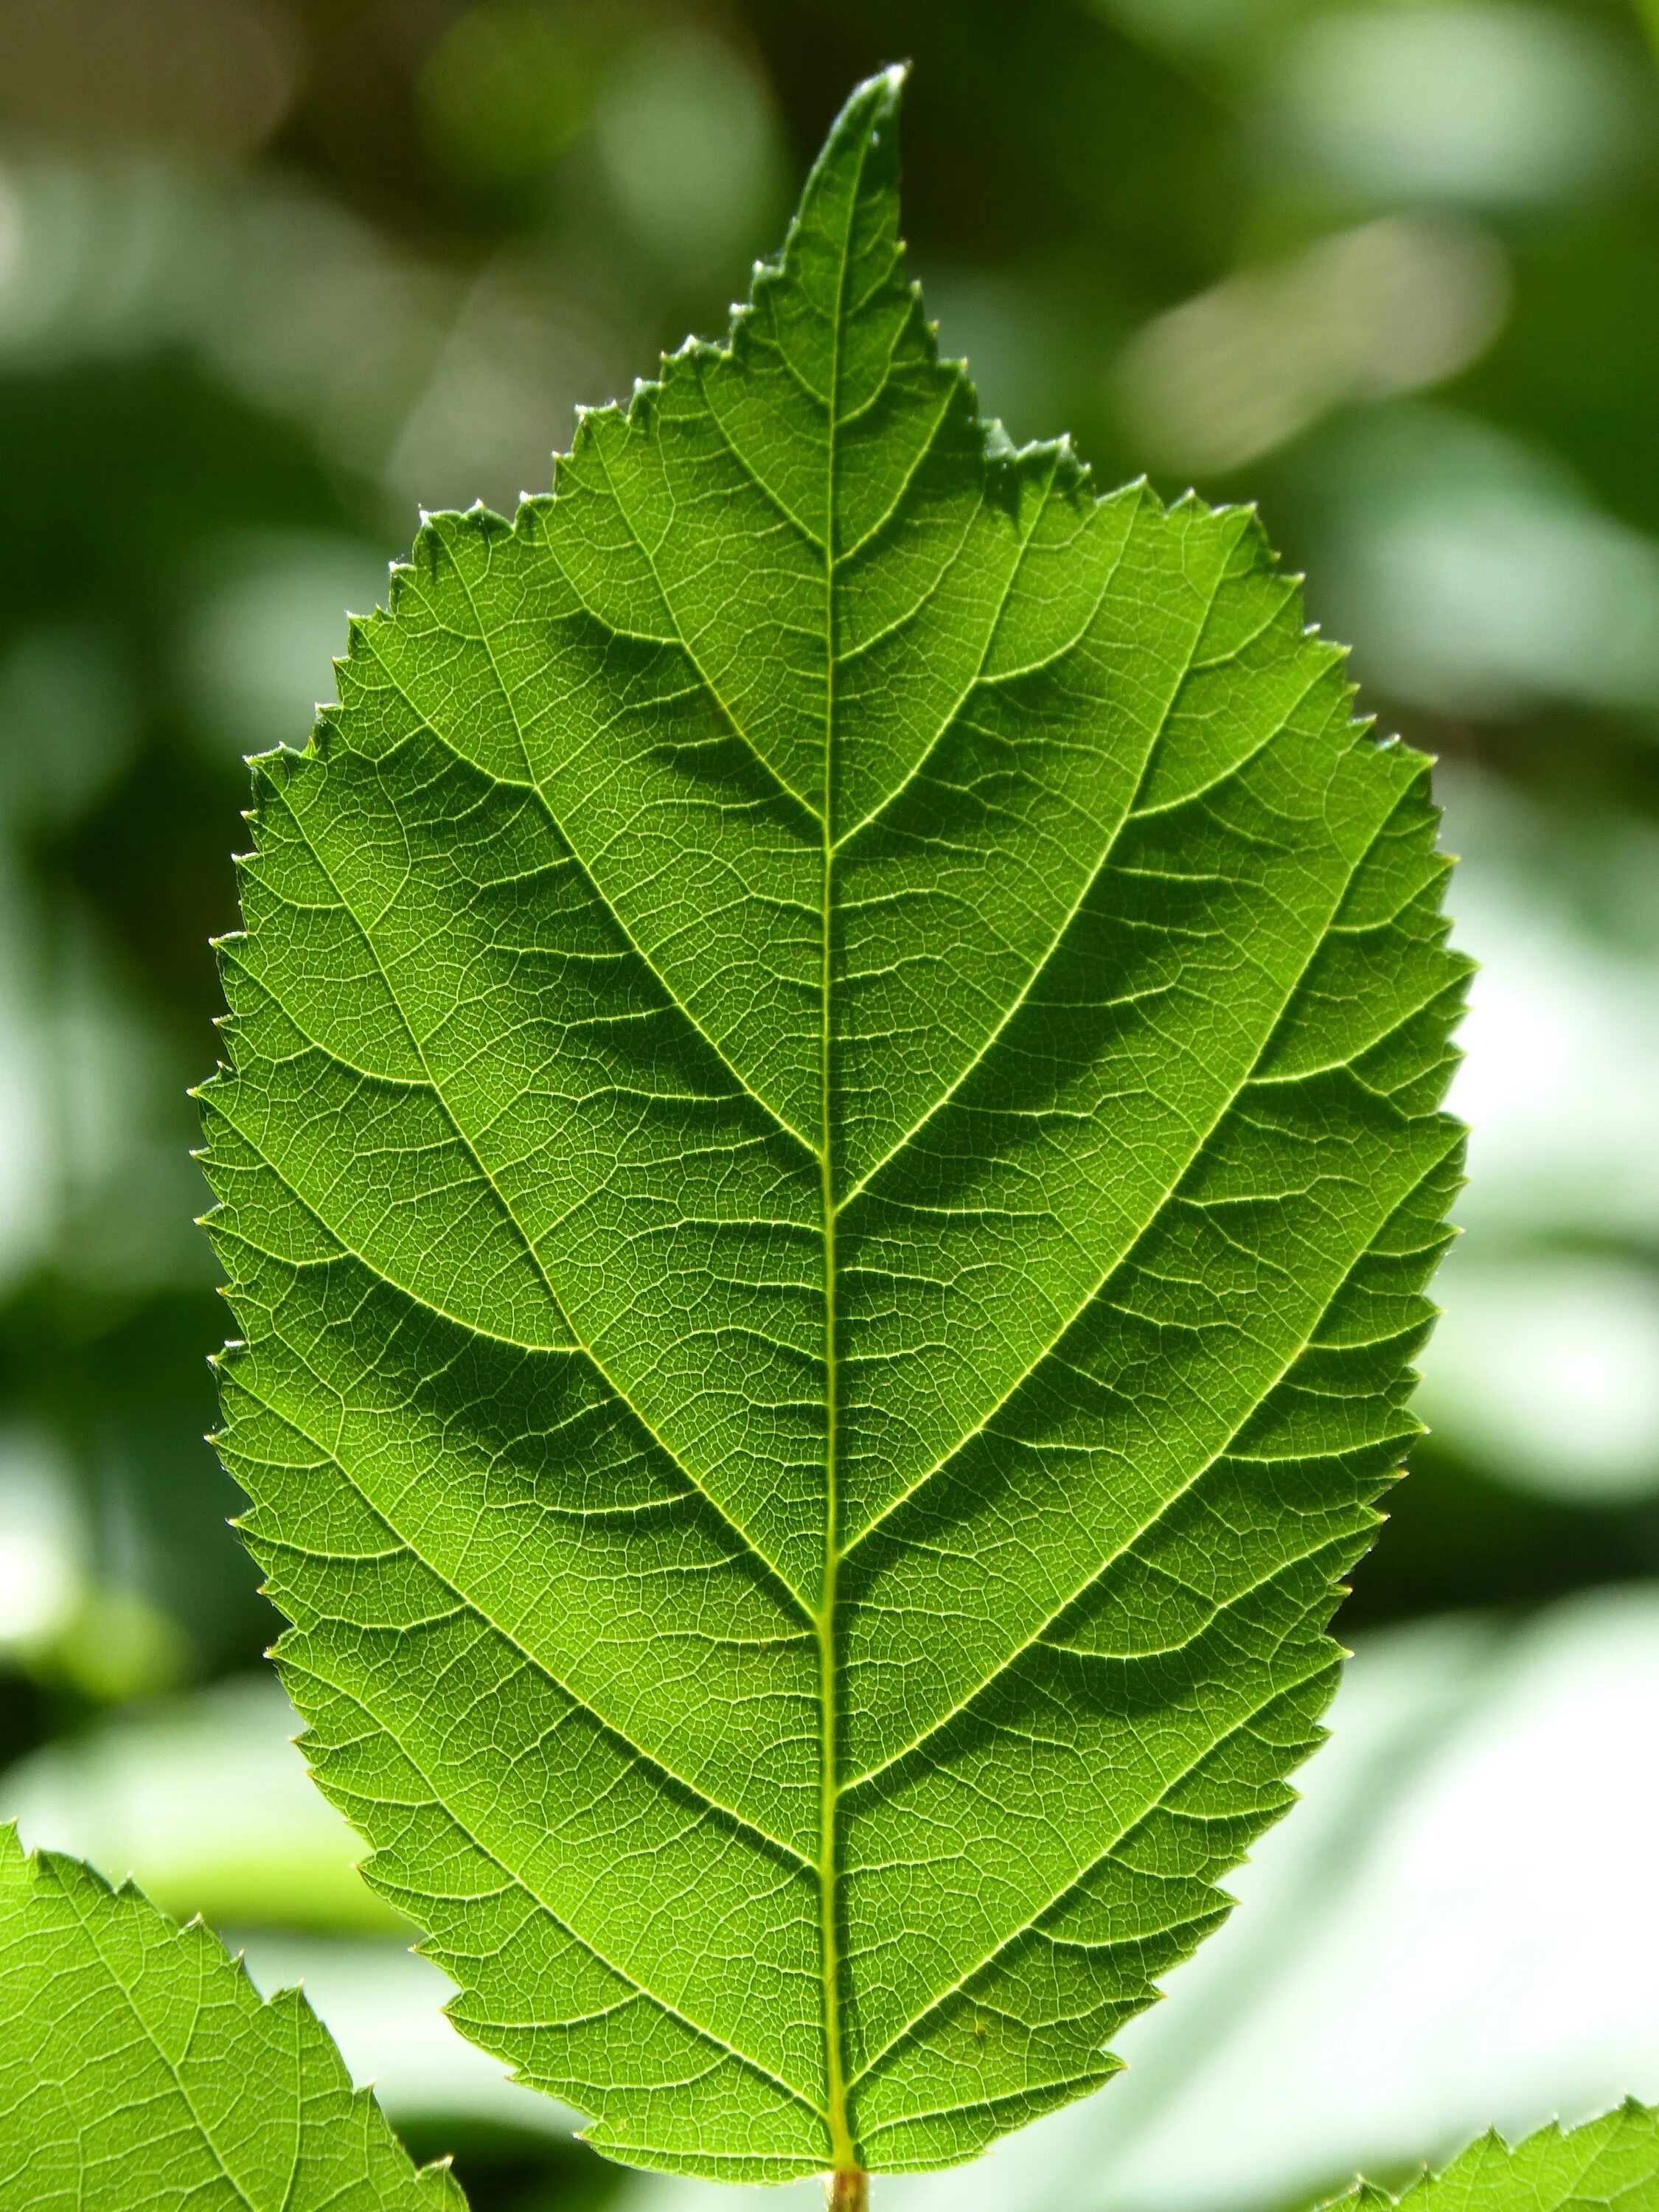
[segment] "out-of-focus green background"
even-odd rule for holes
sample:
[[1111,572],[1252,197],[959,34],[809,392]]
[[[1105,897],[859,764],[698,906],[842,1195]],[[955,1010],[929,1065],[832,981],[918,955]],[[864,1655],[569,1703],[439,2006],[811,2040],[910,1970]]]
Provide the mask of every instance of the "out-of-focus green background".
[[1470,1188],[1421,1404],[1436,1427],[1342,1617],[1360,1652],[1303,1812],[1240,1877],[1241,1913],[1126,2045],[1129,2079],[1006,2146],[973,2174],[891,2185],[887,2203],[1109,2212],[1269,2212],[1370,2163],[1396,2176],[1492,2118],[1515,2128],[1659,2089],[1659,0],[0,0],[0,1813],[235,1932],[266,1985],[298,1974],[422,2154],[453,2145],[477,2207],[665,2207],[714,2193],[605,2168],[437,2019],[441,1987],[350,1874],[351,1842],[307,1788],[261,1652],[276,1627],[226,1521],[236,1501],[210,1450],[208,1354],[222,1336],[185,1090],[214,1060],[212,933],[230,926],[246,752],[304,741],[349,607],[368,608],[423,506],[511,502],[568,441],[574,406],[622,393],[689,329],[717,331],[853,80],[908,56],[908,235],[943,338],[1018,441],[1070,430],[1101,477],[1256,501],[1382,720],[1439,755],[1462,942],[1482,960],[1457,1102],[1475,1125]]

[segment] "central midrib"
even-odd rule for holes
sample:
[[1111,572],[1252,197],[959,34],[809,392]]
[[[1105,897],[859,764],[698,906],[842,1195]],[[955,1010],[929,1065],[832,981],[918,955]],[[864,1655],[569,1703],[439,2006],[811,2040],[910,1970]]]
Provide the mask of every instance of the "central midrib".
[[851,237],[850,220],[839,261],[831,336],[826,434],[826,491],[823,544],[825,683],[823,751],[821,896],[821,992],[819,1154],[823,1232],[826,1424],[823,1567],[816,1626],[819,1655],[821,1729],[819,1879],[827,2110],[832,2165],[836,2172],[855,2171],[860,2164],[848,2113],[841,2009],[841,1964],[838,1920],[838,1696],[836,1613],[840,1554],[838,1498],[838,1384],[836,1328],[836,1214],[831,1115],[831,1017],[833,878],[835,848],[833,806],[836,640],[834,599],[836,551],[836,447],[838,428],[840,351]]

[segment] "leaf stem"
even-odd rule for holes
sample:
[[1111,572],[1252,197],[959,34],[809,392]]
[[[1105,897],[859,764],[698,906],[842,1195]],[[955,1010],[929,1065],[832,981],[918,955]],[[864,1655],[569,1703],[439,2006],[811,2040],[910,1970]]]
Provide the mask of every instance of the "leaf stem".
[[839,2167],[824,2179],[828,2212],[867,2212],[869,2193],[867,2172],[859,2166]]

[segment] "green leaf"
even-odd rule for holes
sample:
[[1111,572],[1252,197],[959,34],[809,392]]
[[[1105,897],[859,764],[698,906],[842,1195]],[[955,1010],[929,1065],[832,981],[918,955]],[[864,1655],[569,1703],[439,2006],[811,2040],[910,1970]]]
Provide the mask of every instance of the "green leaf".
[[1437,2176],[1425,2174],[1396,2198],[1372,2185],[1362,2184],[1326,2208],[1326,2212],[1381,2212],[1398,2205],[1405,2212],[1648,2212],[1659,2200],[1659,2112],[1633,2101],[1567,2132],[1551,2124],[1511,2148],[1495,2130],[1468,2147]]
[[244,933],[222,947],[234,1066],[204,1092],[216,1237],[244,1339],[225,1359],[226,1459],[254,1501],[248,1534],[292,1622],[281,1658],[322,1786],[375,1847],[370,1876],[431,1936],[464,2031],[596,2119],[592,2140],[617,2158],[733,2179],[946,2164],[1111,2075],[1107,2040],[1227,1908],[1215,1881],[1289,1801],[1339,1660],[1321,1630],[1415,1425],[1403,1408],[1457,1163],[1457,1128],[1439,1113],[1463,969],[1445,950],[1426,761],[1355,724],[1339,651],[1310,634],[1251,514],[1094,490],[1065,445],[1013,451],[937,349],[897,244],[895,73],[854,94],[726,348],[689,343],[628,406],[586,415],[551,497],[429,519],[383,613],[360,623],[312,747],[256,763],[258,851],[243,870]]
[[54,1853],[23,1854],[14,1826],[0,1826],[0,2207],[27,2212],[465,2212],[461,2191],[445,2165],[414,2169],[368,2091],[356,2091],[333,2044],[298,1990],[263,2000],[245,1972],[200,1921],[179,1928],[130,1884],[113,1890],[84,1863]]

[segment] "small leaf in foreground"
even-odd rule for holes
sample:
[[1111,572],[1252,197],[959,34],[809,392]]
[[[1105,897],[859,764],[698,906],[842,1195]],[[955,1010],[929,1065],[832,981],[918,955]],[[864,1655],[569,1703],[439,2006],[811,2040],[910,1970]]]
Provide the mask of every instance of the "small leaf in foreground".
[[226,1459],[252,1501],[246,1533],[293,1626],[279,1653],[321,1785],[375,1849],[368,1871],[459,1986],[457,2025],[580,2111],[612,2156],[734,2180],[947,2165],[1113,2074],[1109,2039],[1228,1909],[1218,1880],[1284,1808],[1336,1677],[1326,1620],[1416,1427],[1406,1407],[1459,1152],[1442,1100],[1465,969],[1447,951],[1426,760],[1357,723],[1340,651],[1311,634],[1250,513],[1095,489],[1066,445],[1012,450],[936,345],[898,240],[896,73],[854,94],[726,346],[689,343],[629,404],[587,414],[549,497],[429,519],[383,613],[360,623],[312,745],[256,763],[257,851],[242,866],[244,931],[222,946],[232,1063],[203,1093],[216,1241],[242,1339],[222,1361]]
[[443,2165],[415,2170],[368,2092],[354,2090],[337,2050],[297,1990],[263,2000],[243,1969],[200,1921],[179,1928],[130,1884],[114,1890],[83,1863],[54,1853],[24,1854],[13,1826],[0,1827],[0,2212],[465,2212],[460,2188]]
[[1324,2209],[1328,2212],[1659,2212],[1659,2111],[1633,2101],[1566,2132],[1551,2124],[1511,2148],[1495,2130],[1470,2145],[1438,2175],[1425,2175],[1397,2197],[1364,2182]]

